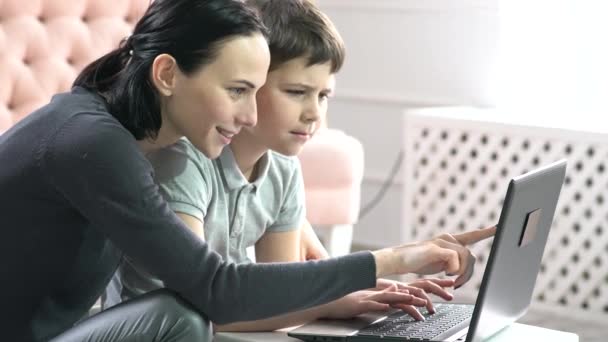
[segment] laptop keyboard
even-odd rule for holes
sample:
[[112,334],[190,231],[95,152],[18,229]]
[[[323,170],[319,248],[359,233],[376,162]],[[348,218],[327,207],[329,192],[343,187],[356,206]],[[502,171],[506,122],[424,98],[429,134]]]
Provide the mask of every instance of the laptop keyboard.
[[451,304],[447,305],[439,304],[435,304],[435,314],[429,314],[425,307],[419,311],[425,316],[425,321],[418,321],[402,311],[398,311],[390,315],[386,319],[370,325],[358,331],[357,336],[395,337],[417,339],[432,339],[469,318],[471,317],[474,307],[475,306],[469,305]]

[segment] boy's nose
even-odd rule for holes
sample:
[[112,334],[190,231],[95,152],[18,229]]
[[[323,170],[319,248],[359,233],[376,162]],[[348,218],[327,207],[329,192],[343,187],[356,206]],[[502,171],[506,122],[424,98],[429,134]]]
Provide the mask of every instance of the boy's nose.
[[308,107],[303,113],[302,120],[308,123],[315,122],[319,121],[321,117],[320,118],[321,113],[321,109],[319,105],[315,103]]

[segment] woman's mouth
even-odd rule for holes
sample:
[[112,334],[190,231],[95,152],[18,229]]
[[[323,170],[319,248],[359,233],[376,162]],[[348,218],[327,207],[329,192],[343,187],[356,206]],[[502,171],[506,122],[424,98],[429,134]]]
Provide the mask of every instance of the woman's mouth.
[[221,138],[223,143],[227,145],[228,144],[230,143],[232,139],[238,132],[234,131],[230,131],[219,127],[216,127],[216,129],[220,135]]

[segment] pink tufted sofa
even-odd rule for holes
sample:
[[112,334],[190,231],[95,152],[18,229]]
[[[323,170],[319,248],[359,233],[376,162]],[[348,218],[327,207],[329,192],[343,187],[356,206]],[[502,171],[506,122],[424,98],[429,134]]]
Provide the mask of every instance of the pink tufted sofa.
[[0,132],[4,131],[17,121],[35,109],[48,102],[52,94],[67,90],[80,70],[91,61],[116,46],[121,39],[128,35],[133,25],[147,7],[148,0],[114,0],[108,1],[90,0],[0,0]]
[[305,146],[299,156],[301,161],[306,192],[307,218],[323,241],[330,255],[335,256],[348,254],[351,248],[353,231],[353,226],[358,220],[364,164],[364,154],[362,145],[358,140],[337,129],[327,128],[322,128]]
[[[128,35],[134,24],[148,6],[150,0],[0,0],[0,134],[35,109],[48,102],[53,94],[68,90],[79,71],[91,61],[117,46],[120,40]],[[359,209],[360,187],[363,169],[363,149],[357,140],[337,130],[324,128],[307,146],[301,156],[307,195],[308,215],[309,220],[325,238],[330,254],[343,254],[349,251],[352,237],[352,225],[356,222]]]

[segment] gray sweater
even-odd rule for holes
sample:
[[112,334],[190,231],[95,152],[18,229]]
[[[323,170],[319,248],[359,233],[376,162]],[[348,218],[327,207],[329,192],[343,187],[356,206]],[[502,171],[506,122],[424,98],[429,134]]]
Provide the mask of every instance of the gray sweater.
[[139,149],[133,136],[107,111],[105,102],[98,96],[78,87],[68,93],[56,95],[49,104],[25,118],[0,137],[0,291],[2,340],[45,340],[67,329],[84,316],[106,286],[123,253],[164,281],[165,285],[190,302],[209,319],[220,324],[237,321],[259,319],[328,302],[351,292],[375,286],[375,262],[370,252],[362,252],[331,260],[288,264],[228,264],[199,239],[174,215],[161,196],[153,180],[153,169]]

